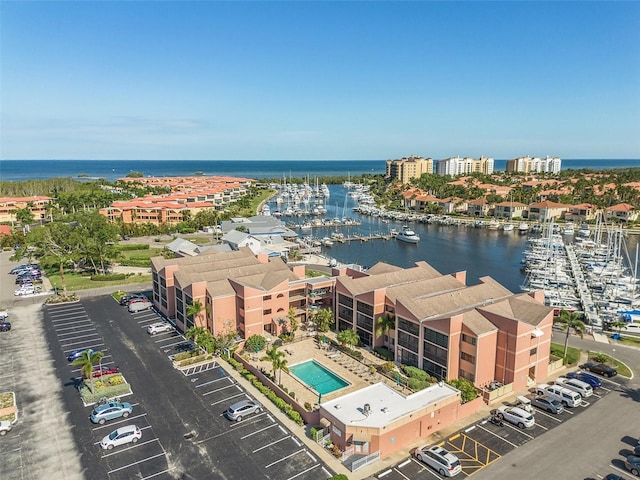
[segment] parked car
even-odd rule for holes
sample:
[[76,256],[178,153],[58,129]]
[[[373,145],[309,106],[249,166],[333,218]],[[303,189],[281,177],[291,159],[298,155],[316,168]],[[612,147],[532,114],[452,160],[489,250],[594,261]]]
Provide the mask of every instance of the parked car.
[[10,421],[4,420],[5,421],[0,421],[0,436],[3,436],[7,434],[12,429],[12,425]]
[[0,321],[0,332],[6,332],[11,330],[11,323],[6,321]]
[[74,361],[75,359],[80,358],[85,351],[89,351],[90,354],[94,352],[94,350],[93,349],[81,348],[83,349],[78,349],[72,352],[67,356],[67,360],[70,362]]
[[634,446],[634,450],[633,451],[634,455],[639,456],[640,456],[640,443],[639,443]]
[[23,284],[19,289],[15,290],[14,295],[17,296],[23,296],[28,295],[35,294],[35,287],[31,284]]
[[572,379],[565,377],[559,377],[555,379],[555,383],[574,391],[581,395],[584,398],[591,396],[593,394],[593,390],[590,384],[581,381],[577,379]]
[[138,426],[134,425],[130,425],[121,427],[104,437],[100,443],[100,446],[104,449],[113,449],[114,447],[129,443],[135,443],[142,437],[142,433]]
[[555,385],[541,384],[536,387],[536,393],[539,395],[546,395],[553,399],[559,400],[565,407],[569,407],[573,408],[582,405],[582,399],[581,395],[574,391],[566,388],[561,385]]
[[430,448],[424,447],[418,448],[415,453],[416,458],[421,462],[424,463],[437,471],[443,476],[451,477],[457,475],[462,470],[459,458],[442,447],[438,446],[435,446]]
[[620,476],[616,474],[610,473],[611,474],[607,474],[604,478],[604,480],[626,480],[625,478]]
[[528,428],[534,426],[535,420],[532,414],[518,407],[501,406],[497,410],[496,415],[500,418],[505,420],[521,428]]
[[0,320],[4,320],[9,317],[9,312],[6,310],[0,310]]
[[591,362],[587,362],[579,366],[579,368],[601,375],[605,377],[612,377],[617,375],[617,370],[607,365],[600,363]]
[[230,420],[235,421],[242,421],[242,419],[248,415],[261,412],[262,408],[261,404],[255,401],[251,400],[241,400],[231,405],[223,414]]
[[574,378],[578,380],[582,381],[588,384],[593,388],[598,388],[602,386],[602,382],[599,378],[595,376],[585,372],[578,371],[576,372],[568,372],[566,375],[567,378]]
[[93,370],[92,375],[93,378],[98,378],[104,376],[104,375],[115,374],[119,373],[119,368],[117,367],[109,367],[104,366],[100,367],[97,367],[99,368]]
[[162,322],[158,322],[152,324],[147,327],[147,333],[152,334],[150,335],[155,335],[158,333],[166,332],[170,332],[173,331],[173,327],[171,324]]
[[140,300],[142,301],[137,301],[129,304],[128,309],[129,313],[135,313],[146,310],[151,309],[153,305],[150,301],[146,300]]
[[91,422],[103,425],[106,421],[122,417],[127,418],[132,412],[132,406],[130,403],[114,402],[98,406],[92,411],[90,418]]
[[558,414],[564,412],[564,407],[562,404],[562,402],[556,399],[553,399],[545,395],[543,395],[534,397],[531,401],[533,405],[549,413]]
[[625,461],[625,466],[632,474],[636,476],[640,476],[640,456],[632,455],[628,455]]
[[121,296],[120,302],[119,302],[121,306],[126,306],[133,299],[138,298],[143,299],[147,299],[147,298],[144,294],[140,293],[133,293],[131,294],[127,294],[122,297]]

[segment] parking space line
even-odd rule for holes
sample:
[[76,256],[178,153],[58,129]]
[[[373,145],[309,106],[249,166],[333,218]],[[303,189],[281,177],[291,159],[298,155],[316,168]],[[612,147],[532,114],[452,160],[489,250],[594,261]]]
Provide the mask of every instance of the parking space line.
[[518,432],[519,432],[528,437],[531,439],[535,438],[534,437],[524,432],[524,429],[522,429],[518,427],[512,425],[506,421],[504,423],[505,426],[510,428]]
[[79,315],[77,316],[65,316],[60,318],[56,320],[51,320],[50,322],[54,327],[55,328],[59,325],[64,324],[64,322],[83,322],[90,321],[90,318],[86,315]]
[[269,468],[283,461],[296,455],[305,451],[305,449],[301,449],[301,450],[296,451],[272,463],[265,466],[265,468]]
[[[86,343],[87,342],[77,342],[75,343],[71,343],[64,346],[67,347],[73,345],[81,344],[86,344],[86,348],[87,349],[94,349],[95,347],[102,346],[105,344],[103,343],[91,343],[87,344]],[[69,353],[77,350],[77,348],[72,348],[68,349],[63,349],[63,353]],[[105,350],[101,350],[99,351],[103,351]]]
[[92,431],[97,431],[102,429],[109,428],[113,425],[116,425],[121,423],[130,421],[137,418],[146,417],[148,413],[146,413],[134,416],[130,416],[121,420],[115,422],[111,422],[107,424],[101,425],[92,429]]
[[212,394],[212,393],[216,393],[223,390],[236,386],[236,384],[232,383],[231,384],[220,388],[216,390],[209,391],[202,394],[202,396],[206,396]]
[[[68,330],[73,330],[78,328],[82,328],[84,327],[72,326],[71,327],[57,328],[56,327],[55,332],[57,336],[62,335],[64,335],[64,333],[59,333]],[[85,327],[92,327],[89,329],[96,330],[94,325],[93,327],[91,322],[87,322],[87,326]]]
[[230,382],[234,382],[233,381],[230,377],[222,377],[220,378],[205,382],[201,384],[196,385],[195,388],[199,388],[203,386],[205,386],[209,384],[224,380],[229,380]]
[[[292,480],[300,476],[301,475],[303,475],[316,468],[322,465],[318,464],[320,463],[316,463],[316,464],[301,472],[293,476],[288,478],[287,480]],[[318,460],[313,459],[316,461]]]
[[245,440],[244,439],[252,436],[274,427],[278,425],[277,424],[273,424],[268,426],[241,437],[242,440]]
[[172,471],[175,468],[171,467],[173,468],[169,468],[146,477],[144,477],[140,480],[147,480],[155,477],[162,474]]
[[186,340],[181,340],[181,341],[166,345],[162,345],[162,348],[165,348],[181,344],[186,343]]
[[608,466],[616,470],[625,474],[625,477],[633,477],[633,475],[628,471],[615,466],[616,465],[611,464]]
[[563,421],[554,415],[548,413],[541,410],[537,410],[535,415],[539,414],[560,423]]
[[209,404],[212,406],[217,405],[221,403],[224,403],[234,398],[236,398],[240,396],[247,396],[245,397],[250,398],[243,392],[240,393],[216,402]]
[[70,318],[74,316],[83,316],[88,317],[86,311],[80,310],[76,310],[78,311],[70,312],[66,312],[58,314],[50,314],[51,320],[54,324],[57,318]]
[[164,451],[163,453],[158,454],[138,461],[118,468],[107,472],[109,474],[115,473],[116,472],[145,462],[165,455]]
[[[478,425],[478,427],[496,437],[511,445],[516,448],[518,448],[518,445],[515,444],[504,438],[500,436],[488,429],[481,425]],[[488,422],[488,420],[487,420],[482,423],[484,423]]]
[[[405,475],[400,471],[396,468],[392,469],[394,470],[400,475],[407,480],[411,480],[410,478]],[[431,472],[429,473],[432,473],[435,477],[435,473]],[[437,476],[436,476],[436,478],[441,478]],[[380,476],[379,478],[381,478]]]
[[276,444],[289,438],[291,438],[291,436],[287,436],[275,441],[274,441],[259,448],[252,451],[252,453],[256,453],[266,448],[268,448]]
[[59,338],[59,341],[63,341],[80,339],[83,338],[99,336],[98,332],[94,330],[94,333],[82,335],[77,335],[77,333],[82,333],[80,332],[71,332],[67,334],[62,334],[65,335],[74,335],[73,337],[65,338]]
[[53,327],[56,333],[59,326],[72,325],[84,323],[89,323],[87,324],[92,325],[92,322],[88,319],[86,320],[81,320],[68,322],[64,323],[60,323],[56,325]]

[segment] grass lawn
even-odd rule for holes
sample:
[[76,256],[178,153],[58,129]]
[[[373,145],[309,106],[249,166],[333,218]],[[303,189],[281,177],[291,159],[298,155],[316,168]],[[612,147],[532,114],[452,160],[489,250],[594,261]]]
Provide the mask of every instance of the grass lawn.
[[616,359],[606,354],[600,353],[602,352],[589,351],[589,360],[597,362],[604,363],[615,368],[618,372],[618,374],[627,377],[631,377],[631,372],[628,367]]
[[[90,279],[90,275],[86,275],[71,273],[64,273],[67,291],[77,291],[85,289],[111,286],[115,287],[123,285],[127,285],[150,282],[152,278],[150,273],[142,275],[138,274],[131,275],[122,280],[104,281],[93,281]],[[57,287],[61,293],[62,283],[59,274],[49,274],[48,277],[51,282],[52,287]]]
[[[567,350],[567,354],[566,358],[564,362],[565,365],[570,364],[570,365],[577,364],[579,360],[580,356],[580,349],[573,347],[569,346]],[[563,358],[564,354],[564,344],[551,343],[551,354],[559,358]]]
[[640,337],[622,336],[620,340],[614,342],[619,343],[626,345],[634,346],[636,347],[640,347]]

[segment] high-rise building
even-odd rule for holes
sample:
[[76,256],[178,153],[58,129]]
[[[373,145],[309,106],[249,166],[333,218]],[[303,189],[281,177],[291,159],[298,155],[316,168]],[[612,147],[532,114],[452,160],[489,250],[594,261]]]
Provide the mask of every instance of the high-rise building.
[[451,175],[453,176],[474,173],[480,173],[488,175],[492,174],[494,170],[494,159],[489,157],[482,156],[478,159],[467,157],[462,158],[458,156],[441,160],[437,162],[436,173],[439,175]]
[[561,169],[561,159],[558,157],[552,157],[548,156],[544,159],[526,156],[524,157],[520,157],[507,161],[506,170],[508,172],[537,173],[559,173]]
[[397,179],[404,184],[409,183],[412,178],[418,178],[424,173],[432,174],[434,170],[433,168],[434,162],[432,158],[426,158],[414,155],[396,160],[386,160],[386,177],[392,180]]

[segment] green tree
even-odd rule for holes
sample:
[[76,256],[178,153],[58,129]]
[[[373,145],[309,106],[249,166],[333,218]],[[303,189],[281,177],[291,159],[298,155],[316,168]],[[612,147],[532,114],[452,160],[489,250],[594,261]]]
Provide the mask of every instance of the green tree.
[[197,347],[204,350],[209,353],[212,353],[215,349],[215,343],[213,335],[205,328],[201,326],[195,326],[189,328],[185,333],[185,338],[194,342]]
[[554,318],[553,323],[559,325],[562,331],[566,332],[564,346],[563,359],[566,359],[569,336],[571,331],[583,338],[586,328],[585,324],[580,319],[580,314],[571,311],[561,310],[558,316]]
[[73,366],[80,366],[81,373],[85,379],[89,379],[90,385],[90,389],[93,393],[93,368],[95,364],[100,363],[104,355],[103,352],[87,349],[82,352],[81,356],[73,360],[72,363]]
[[287,319],[291,333],[295,333],[295,331],[299,328],[300,324],[300,323],[297,317],[295,308],[291,307],[290,307],[287,314]]
[[331,326],[334,321],[333,313],[331,309],[319,309],[315,314],[313,319],[317,326],[317,330],[322,333],[329,331]]
[[475,399],[478,395],[478,392],[473,383],[468,380],[464,378],[458,378],[447,381],[448,384],[461,391],[461,399],[462,403],[465,403]]
[[265,348],[266,340],[264,336],[258,335],[252,335],[246,339],[244,348],[246,352],[256,353],[261,350]]
[[360,339],[358,334],[355,330],[351,329],[346,329],[340,332],[339,332],[337,336],[337,340],[341,342],[342,346],[347,346],[354,347],[358,345]]
[[390,331],[390,330],[395,329],[395,317],[387,313],[377,318],[376,323],[376,336],[378,339]]
[[34,217],[33,213],[29,207],[24,207],[26,208],[16,209],[15,214],[16,219],[20,224],[24,226],[33,223]]
[[194,323],[197,325],[203,323],[197,321],[201,319],[202,312],[205,310],[203,304],[199,300],[195,300],[192,304],[188,305],[185,312],[188,317],[194,318]]
[[279,345],[275,345],[266,351],[266,355],[259,360],[264,361],[271,361],[274,377],[279,372],[278,381],[279,385],[281,382],[281,371],[289,372],[287,365],[288,361],[284,358],[285,354],[283,351],[278,350]]

